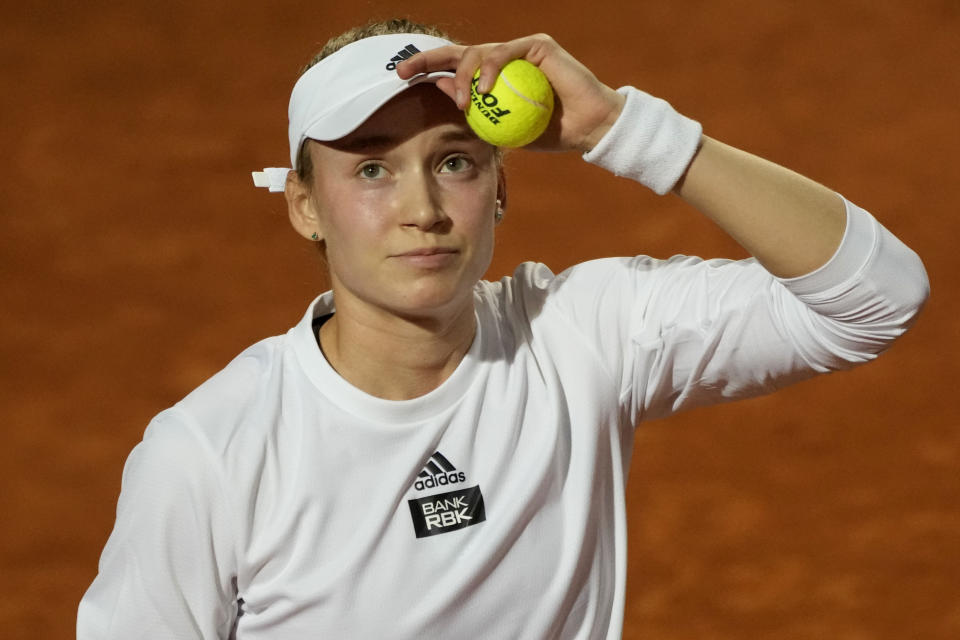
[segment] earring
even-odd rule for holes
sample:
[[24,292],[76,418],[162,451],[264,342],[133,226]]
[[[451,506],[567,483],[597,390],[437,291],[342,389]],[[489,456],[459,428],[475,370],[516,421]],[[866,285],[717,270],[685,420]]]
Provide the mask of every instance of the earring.
[[501,200],[497,198],[496,203],[495,222],[499,224],[503,220],[504,214],[504,209]]
[[319,237],[317,232],[314,232],[311,237],[311,239],[315,241],[319,241]]

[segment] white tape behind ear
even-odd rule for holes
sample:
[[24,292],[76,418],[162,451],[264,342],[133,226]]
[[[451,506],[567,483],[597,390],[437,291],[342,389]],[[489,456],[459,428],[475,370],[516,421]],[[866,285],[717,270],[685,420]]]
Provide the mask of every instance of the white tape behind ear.
[[285,187],[286,177],[290,169],[277,167],[268,167],[261,171],[256,171],[252,172],[253,181],[255,186],[268,188],[271,193],[283,192]]

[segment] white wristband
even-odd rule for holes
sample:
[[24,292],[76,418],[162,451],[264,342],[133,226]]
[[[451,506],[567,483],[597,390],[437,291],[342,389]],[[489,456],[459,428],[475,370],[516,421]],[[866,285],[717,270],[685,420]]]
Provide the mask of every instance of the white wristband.
[[661,195],[668,193],[682,176],[697,150],[701,141],[702,128],[699,123],[678,113],[669,103],[633,87],[620,87],[617,92],[626,96],[626,103],[616,122],[592,150],[583,155],[584,160],[610,171],[616,175],[634,179]]

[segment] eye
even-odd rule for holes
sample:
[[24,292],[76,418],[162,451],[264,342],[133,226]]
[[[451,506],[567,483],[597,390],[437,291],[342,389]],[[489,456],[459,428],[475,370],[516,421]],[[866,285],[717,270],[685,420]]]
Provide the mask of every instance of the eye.
[[363,178],[370,179],[378,179],[384,177],[385,173],[385,169],[382,165],[375,163],[370,163],[360,166],[359,173]]
[[470,159],[465,156],[458,155],[448,157],[444,160],[440,168],[440,172],[455,173],[464,171],[468,169],[472,166]]

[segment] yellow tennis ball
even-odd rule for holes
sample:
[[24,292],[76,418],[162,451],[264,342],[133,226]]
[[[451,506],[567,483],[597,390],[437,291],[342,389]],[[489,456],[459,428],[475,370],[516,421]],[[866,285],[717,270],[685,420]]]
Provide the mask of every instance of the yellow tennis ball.
[[504,65],[490,93],[478,94],[479,69],[474,76],[471,86],[471,100],[465,112],[467,122],[480,138],[496,146],[509,147],[522,147],[536,140],[547,127],[553,112],[554,100],[553,91],[545,74],[535,65],[525,60],[517,59]]

